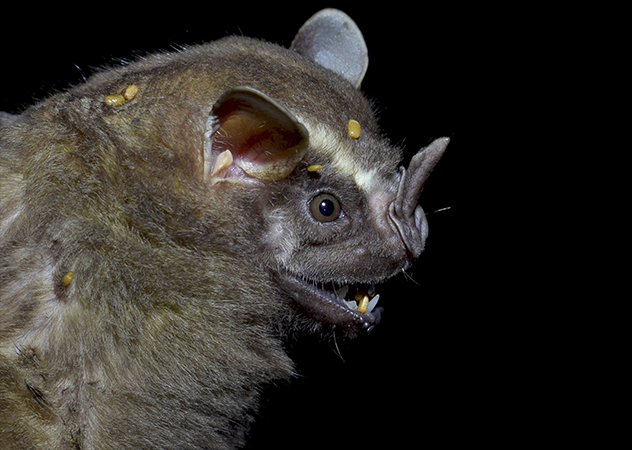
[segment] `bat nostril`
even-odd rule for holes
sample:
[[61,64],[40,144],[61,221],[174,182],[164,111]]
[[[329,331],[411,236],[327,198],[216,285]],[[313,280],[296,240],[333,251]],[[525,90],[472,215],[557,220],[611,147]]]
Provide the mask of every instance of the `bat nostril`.
[[428,235],[428,224],[425,213],[420,205],[415,209],[415,226],[419,232],[421,236],[421,242],[423,246]]
[[389,208],[389,218],[395,231],[399,238],[399,242],[404,246],[408,259],[413,259],[417,257],[423,249],[423,243],[425,238],[423,229],[427,231],[425,216],[422,210],[415,209],[412,215],[405,216],[401,215],[401,209],[395,201]]

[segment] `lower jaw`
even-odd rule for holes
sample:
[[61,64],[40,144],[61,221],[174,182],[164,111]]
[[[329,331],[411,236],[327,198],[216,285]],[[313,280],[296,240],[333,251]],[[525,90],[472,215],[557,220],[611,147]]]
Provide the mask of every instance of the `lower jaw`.
[[[285,292],[304,310],[314,319],[325,324],[358,332],[365,331],[370,331],[379,324],[382,307],[375,307],[369,312],[362,313],[351,309],[331,291],[319,288],[312,282],[303,280],[291,274],[284,274],[279,276],[279,282]],[[364,309],[361,304],[360,310]]]

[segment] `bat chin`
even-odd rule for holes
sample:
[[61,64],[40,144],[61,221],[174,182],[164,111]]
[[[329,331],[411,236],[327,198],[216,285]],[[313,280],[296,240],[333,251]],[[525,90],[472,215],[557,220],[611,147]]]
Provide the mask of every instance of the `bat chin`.
[[333,281],[325,283],[310,280],[288,272],[279,273],[279,282],[284,291],[304,310],[316,320],[333,326],[351,331],[370,331],[379,324],[383,308],[376,306],[379,300],[379,296],[376,292],[374,285],[361,284],[347,285]]

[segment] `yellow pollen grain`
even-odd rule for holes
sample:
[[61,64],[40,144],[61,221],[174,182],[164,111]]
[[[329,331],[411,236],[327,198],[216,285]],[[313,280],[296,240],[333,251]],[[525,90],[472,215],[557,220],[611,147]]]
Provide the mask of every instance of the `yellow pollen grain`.
[[136,85],[132,84],[126,88],[123,95],[124,99],[124,100],[129,101],[133,100],[136,96],[138,92],[138,88]]
[[367,311],[369,303],[369,296],[367,295],[365,295],[360,301],[358,304],[358,312],[363,313],[364,313]]
[[125,99],[122,95],[114,94],[115,95],[110,95],[106,96],[104,100],[106,105],[111,106],[119,106],[124,104],[125,103]]
[[321,165],[309,165],[307,169],[308,172],[316,172],[322,169],[324,167]]
[[348,135],[354,139],[358,139],[360,136],[361,132],[361,128],[360,123],[353,119],[348,121]]
[[73,280],[75,275],[74,272],[70,271],[69,272],[65,274],[61,281],[63,287],[66,288],[70,285]]

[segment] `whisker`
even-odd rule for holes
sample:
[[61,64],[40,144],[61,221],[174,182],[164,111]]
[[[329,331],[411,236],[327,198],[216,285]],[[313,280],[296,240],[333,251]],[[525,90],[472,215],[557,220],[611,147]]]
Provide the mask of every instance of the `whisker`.
[[426,214],[426,215],[438,212],[447,211],[445,210],[449,210],[453,207],[450,206],[448,207],[446,207],[435,210]]
[[335,351],[334,353],[343,361],[341,362],[346,362],[342,355],[338,345],[337,342],[336,335],[334,332],[333,337],[335,347]]
[[421,286],[419,282],[418,282],[409,274],[403,269],[402,270],[402,271],[404,278],[413,283],[417,285],[417,286]]

